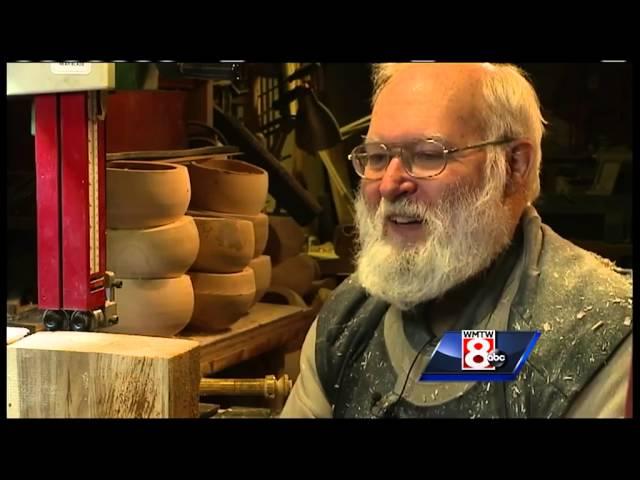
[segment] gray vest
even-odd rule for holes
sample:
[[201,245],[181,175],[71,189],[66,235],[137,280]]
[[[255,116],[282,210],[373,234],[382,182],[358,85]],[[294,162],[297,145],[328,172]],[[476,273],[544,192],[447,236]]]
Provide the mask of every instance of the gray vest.
[[[522,249],[516,250],[519,264],[517,268],[507,259],[500,260],[512,274],[507,280],[495,267],[491,282],[499,281],[502,286],[492,312],[474,317],[474,325],[458,325],[454,328],[538,331],[542,333],[528,361],[514,382],[419,383],[414,380],[424,368],[440,339],[430,335],[418,313],[412,318],[395,318],[400,314],[384,302],[368,295],[353,275],[341,284],[319,314],[317,324],[316,367],[326,395],[334,409],[334,417],[367,418],[375,417],[422,418],[547,418],[563,416],[577,395],[631,333],[631,328],[623,323],[631,314],[632,293],[630,272],[617,269],[609,262],[568,242],[544,225],[531,207],[522,220],[524,235]],[[385,338],[405,337],[409,343],[406,347],[420,353],[410,362],[397,362]]]

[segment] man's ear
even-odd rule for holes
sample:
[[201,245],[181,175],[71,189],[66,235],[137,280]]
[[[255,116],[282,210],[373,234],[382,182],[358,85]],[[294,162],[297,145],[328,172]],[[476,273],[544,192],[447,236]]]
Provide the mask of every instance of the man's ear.
[[533,148],[531,144],[525,141],[521,141],[512,145],[507,152],[507,172],[506,193],[513,194],[524,186],[527,178],[533,165]]

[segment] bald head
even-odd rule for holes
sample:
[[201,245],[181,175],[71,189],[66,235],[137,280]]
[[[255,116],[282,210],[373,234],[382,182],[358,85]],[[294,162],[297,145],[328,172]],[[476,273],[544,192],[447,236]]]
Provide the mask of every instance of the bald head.
[[430,78],[434,78],[443,85],[449,84],[453,86],[462,84],[466,80],[478,80],[495,71],[497,67],[488,63],[388,63],[373,65],[374,98],[373,96],[374,103],[383,88],[390,84],[392,79],[417,80],[421,80],[426,81]]
[[376,96],[369,135],[379,140],[390,141],[402,141],[412,138],[439,135],[455,144],[476,140],[481,136],[478,109],[481,105],[481,85],[489,70],[481,64],[463,64],[430,63],[426,64],[398,64],[392,76],[388,78]]

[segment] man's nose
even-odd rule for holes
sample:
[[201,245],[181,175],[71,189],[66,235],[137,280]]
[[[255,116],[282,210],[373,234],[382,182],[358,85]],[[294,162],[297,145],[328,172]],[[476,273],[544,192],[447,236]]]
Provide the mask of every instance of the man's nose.
[[380,193],[382,197],[389,201],[394,201],[404,195],[409,195],[415,193],[417,186],[415,179],[407,173],[399,157],[397,155],[391,159],[383,176],[379,187]]

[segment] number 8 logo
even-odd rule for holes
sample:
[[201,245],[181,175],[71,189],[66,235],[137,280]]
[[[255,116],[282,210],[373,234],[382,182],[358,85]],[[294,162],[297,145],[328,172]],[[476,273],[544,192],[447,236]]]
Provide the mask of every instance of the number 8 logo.
[[492,345],[487,340],[480,338],[475,338],[467,342],[468,353],[465,354],[464,361],[468,368],[479,369],[484,369],[490,366],[487,356],[488,357]]

